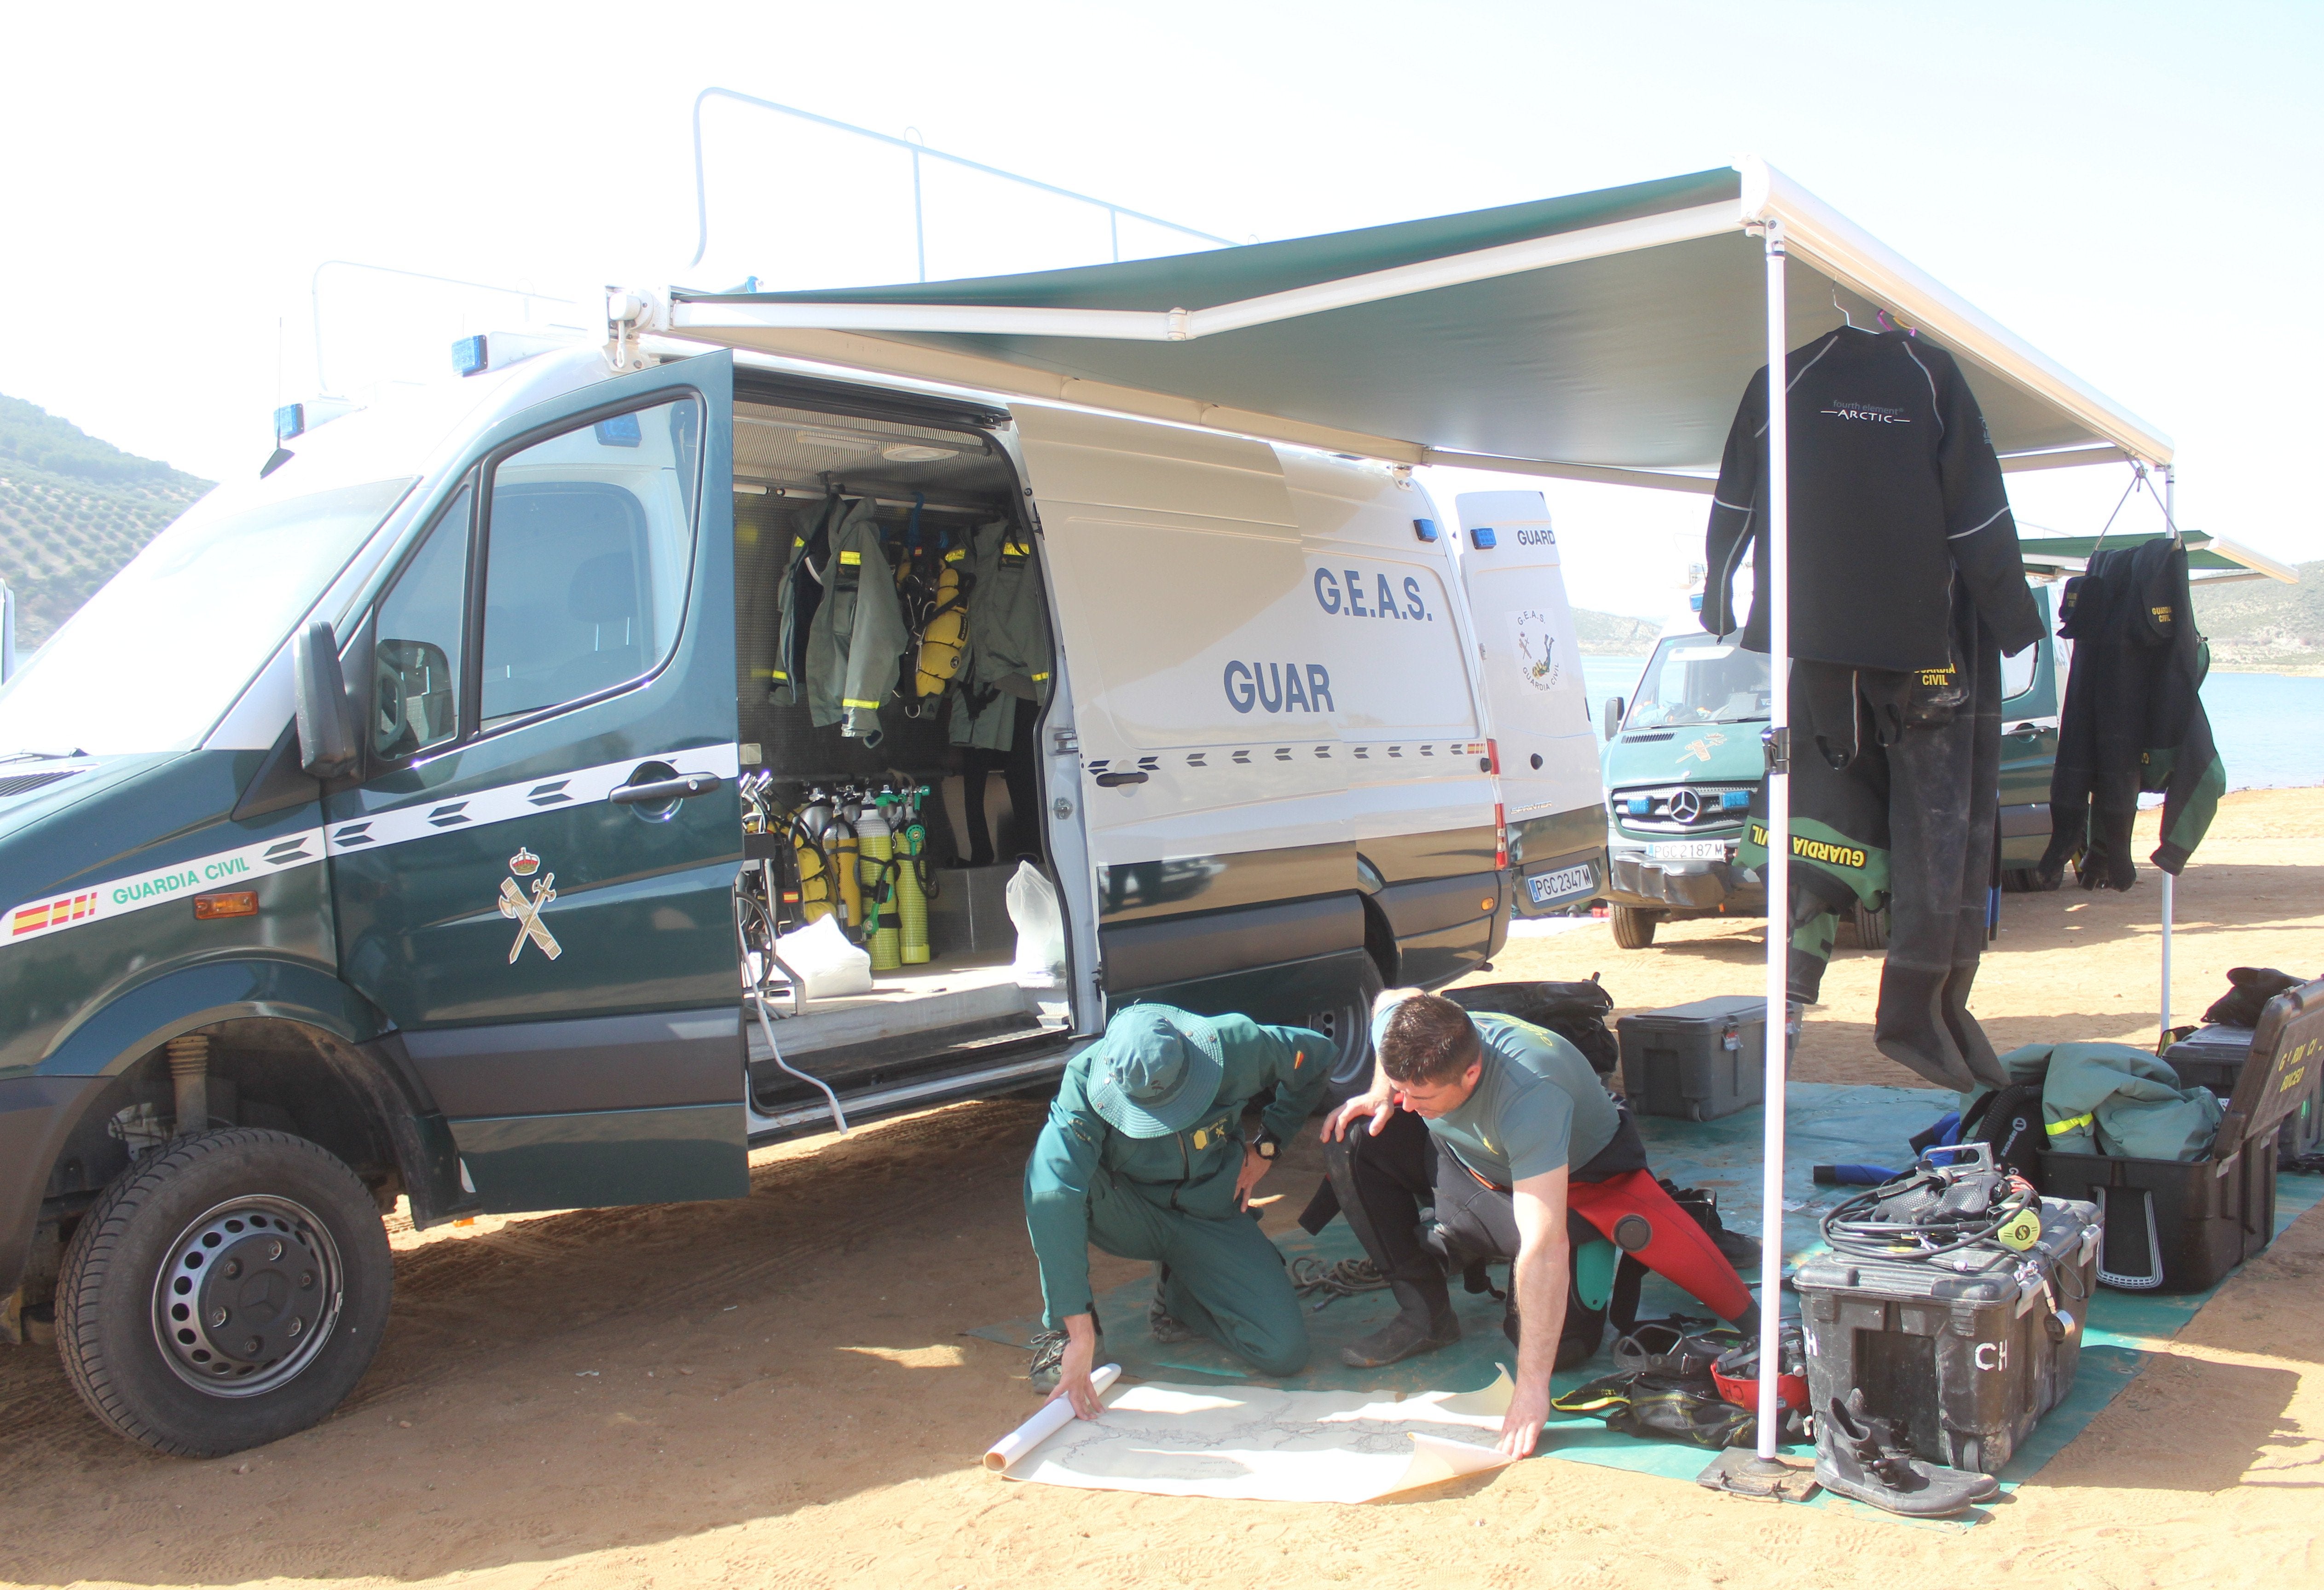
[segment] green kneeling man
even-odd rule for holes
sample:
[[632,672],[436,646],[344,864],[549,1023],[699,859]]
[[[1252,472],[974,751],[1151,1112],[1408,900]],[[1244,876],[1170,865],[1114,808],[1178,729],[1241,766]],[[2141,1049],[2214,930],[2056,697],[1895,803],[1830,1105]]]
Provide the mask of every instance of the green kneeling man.
[[[1306,1319],[1280,1255],[1248,1208],[1250,1192],[1319,1101],[1335,1047],[1311,1029],[1260,1025],[1241,1016],[1200,1016],[1170,1006],[1142,1004],[1117,1012],[1102,1040],[1071,1061],[1027,1168],[1023,1198],[1044,1292],[1045,1332],[1034,1341],[1033,1383],[1092,1419],[1101,1411],[1090,1377],[1102,1342],[1089,1284],[1088,1246],[1160,1266],[1148,1324],[1163,1341],[1209,1337],[1274,1379],[1298,1374],[1310,1355]],[[1256,1142],[1246,1143],[1241,1121],[1247,1104],[1273,1089]]]

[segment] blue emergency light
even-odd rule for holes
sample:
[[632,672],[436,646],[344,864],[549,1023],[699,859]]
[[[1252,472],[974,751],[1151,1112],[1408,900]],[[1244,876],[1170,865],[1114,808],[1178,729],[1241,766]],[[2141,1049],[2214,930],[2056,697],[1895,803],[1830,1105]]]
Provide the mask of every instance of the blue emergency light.
[[489,353],[486,336],[480,334],[461,338],[455,342],[452,352],[454,367],[458,374],[465,377],[483,372],[489,367]]
[[634,448],[641,446],[642,433],[638,415],[633,412],[616,416],[596,423],[593,427],[597,440],[602,446]]
[[1751,796],[1748,790],[1729,790],[1721,793],[1720,803],[1722,810],[1732,811],[1748,809]]
[[1496,531],[1491,528],[1479,527],[1472,529],[1471,536],[1473,545],[1480,550],[1494,548],[1497,544]]
[[293,403],[278,407],[273,413],[274,430],[278,445],[302,435],[308,427],[304,403]]
[[1438,539],[1438,531],[1434,521],[1425,519],[1416,519],[1412,521],[1416,538],[1421,541],[1433,543]]
[[1626,808],[1629,815],[1637,816],[1645,816],[1650,814],[1652,808],[1651,797],[1645,796],[1633,796],[1628,800]]

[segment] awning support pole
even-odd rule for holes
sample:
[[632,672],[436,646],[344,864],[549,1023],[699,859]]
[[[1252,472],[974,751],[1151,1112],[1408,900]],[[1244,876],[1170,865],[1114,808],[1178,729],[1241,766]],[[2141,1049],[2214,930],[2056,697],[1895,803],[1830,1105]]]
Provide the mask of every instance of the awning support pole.
[[[2166,1046],[2172,1022],[2172,964],[2175,877],[2167,870],[2162,872],[2159,1024],[2158,1053]],[[2163,468],[2163,501],[2166,526],[2174,545],[2180,540],[2175,510],[2175,467],[2167,464]],[[2192,613],[2179,615],[2181,622],[2192,623]]]
[[1789,654],[1787,350],[1785,247],[1782,222],[1772,217],[1765,223],[1767,378],[1768,520],[1761,531],[1768,555],[1769,649],[1771,689],[1766,791],[1767,834],[1765,887],[1766,904],[1762,1248],[1756,1456],[1765,1463],[1775,1460],[1779,1444],[1780,1325],[1781,1321],[1788,1008],[1789,892],[1788,673]]

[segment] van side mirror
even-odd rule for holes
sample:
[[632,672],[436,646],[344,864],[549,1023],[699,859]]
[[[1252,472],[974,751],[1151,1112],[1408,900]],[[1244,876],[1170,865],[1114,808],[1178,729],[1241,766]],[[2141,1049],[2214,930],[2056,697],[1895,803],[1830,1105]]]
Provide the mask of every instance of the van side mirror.
[[359,754],[355,716],[346,691],[336,639],[330,623],[319,619],[311,620],[293,639],[293,657],[297,728],[300,749],[300,768],[308,775],[324,780],[342,777],[353,770]]
[[1601,717],[1601,738],[1610,741],[1616,736],[1626,709],[1625,698],[1609,696],[1603,703]]

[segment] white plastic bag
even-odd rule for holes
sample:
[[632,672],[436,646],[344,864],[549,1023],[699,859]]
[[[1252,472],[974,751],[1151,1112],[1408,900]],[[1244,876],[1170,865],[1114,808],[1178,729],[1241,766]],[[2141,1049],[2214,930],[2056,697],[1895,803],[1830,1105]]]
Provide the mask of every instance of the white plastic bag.
[[1065,960],[1062,917],[1055,886],[1030,863],[1022,861],[1006,887],[1006,905],[1017,935],[1013,971],[1019,984],[1053,983],[1063,974]]
[[775,942],[778,958],[801,980],[803,998],[812,999],[872,993],[873,989],[870,953],[849,942],[834,915],[822,916],[807,926],[779,936]]

